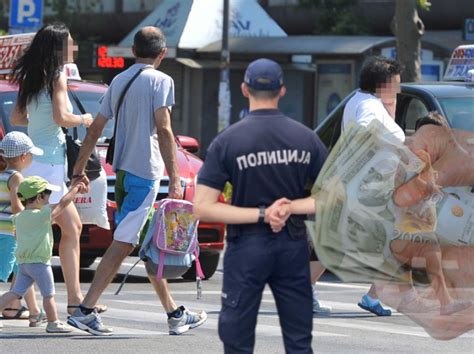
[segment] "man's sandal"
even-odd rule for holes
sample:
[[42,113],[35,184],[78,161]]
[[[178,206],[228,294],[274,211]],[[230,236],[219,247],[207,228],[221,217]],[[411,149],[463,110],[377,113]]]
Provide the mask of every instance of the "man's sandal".
[[[23,319],[28,319],[29,313],[27,314],[25,313],[29,312],[28,308],[24,307],[26,306],[22,306],[19,308],[7,308],[3,309],[2,315],[4,320]],[[5,315],[6,310],[7,311],[14,311],[15,313],[15,315],[11,316]]]
[[[105,305],[97,304],[95,307],[97,313],[102,313],[107,311],[108,307]],[[79,305],[68,305],[67,307],[68,313],[70,309],[74,310],[80,307]]]

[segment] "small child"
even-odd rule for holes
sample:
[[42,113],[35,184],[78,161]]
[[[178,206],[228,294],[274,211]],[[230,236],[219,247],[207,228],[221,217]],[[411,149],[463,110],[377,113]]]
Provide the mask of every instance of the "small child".
[[[32,154],[37,155],[42,155],[43,151],[33,145],[32,141],[25,133],[14,131],[5,135],[3,139],[0,143],[0,153],[3,159],[2,173],[0,171],[0,282],[7,282],[12,272],[16,273],[17,268],[15,254],[17,246],[12,218],[12,215],[22,211],[23,207],[17,195],[18,186],[24,180],[21,171],[30,166],[32,159]],[[45,319],[45,313],[38,307],[33,286],[31,286],[25,294],[25,299],[28,309],[22,306],[20,300],[16,299],[9,304],[2,313],[4,319],[23,319],[22,313],[29,313],[26,318],[29,318],[30,327],[35,327],[41,325]]]
[[14,222],[16,229],[18,247],[16,254],[19,270],[13,288],[0,298],[0,310],[15,298],[21,298],[34,281],[40,289],[43,299],[43,304],[48,320],[45,332],[52,333],[65,333],[72,332],[70,328],[58,320],[54,296],[55,292],[53,275],[50,260],[52,254],[53,240],[52,223],[73,200],[76,194],[82,192],[86,186],[81,182],[76,182],[58,204],[49,206],[49,198],[52,192],[59,190],[59,187],[51,185],[43,178],[35,176],[25,178],[18,188],[18,195],[26,208],[14,216]]

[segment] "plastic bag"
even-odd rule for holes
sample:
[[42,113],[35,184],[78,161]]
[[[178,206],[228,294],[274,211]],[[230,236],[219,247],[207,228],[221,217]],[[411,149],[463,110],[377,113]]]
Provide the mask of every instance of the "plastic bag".
[[90,182],[88,193],[82,194],[77,194],[74,200],[77,209],[82,223],[96,225],[102,228],[109,230],[110,226],[107,215],[107,178],[104,169],[102,169],[98,178]]

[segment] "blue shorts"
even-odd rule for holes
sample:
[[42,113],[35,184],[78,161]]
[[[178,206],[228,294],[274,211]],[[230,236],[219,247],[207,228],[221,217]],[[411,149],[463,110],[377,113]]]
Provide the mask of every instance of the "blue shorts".
[[158,193],[160,182],[159,180],[150,180],[142,178],[122,170],[118,170],[116,174],[115,195],[117,206],[116,222],[117,226],[114,233],[114,240],[135,245],[139,243],[141,231],[145,224],[152,209]]
[[8,235],[0,234],[0,282],[7,282],[9,277],[13,271],[16,273],[17,269],[15,253],[17,248],[17,245],[15,237]]
[[51,265],[42,263],[25,263],[19,265],[19,269],[13,286],[11,292],[22,298],[31,285],[35,282],[41,293],[44,298],[53,297],[55,293],[54,281],[52,269]]

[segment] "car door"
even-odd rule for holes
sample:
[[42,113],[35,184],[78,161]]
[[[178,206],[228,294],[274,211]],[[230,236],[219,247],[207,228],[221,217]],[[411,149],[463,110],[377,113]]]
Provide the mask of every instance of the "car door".
[[416,121],[420,118],[426,115],[431,111],[439,110],[432,98],[421,93],[413,92],[402,92],[397,97],[396,120],[397,124],[402,128],[406,136],[412,135],[415,131]]

